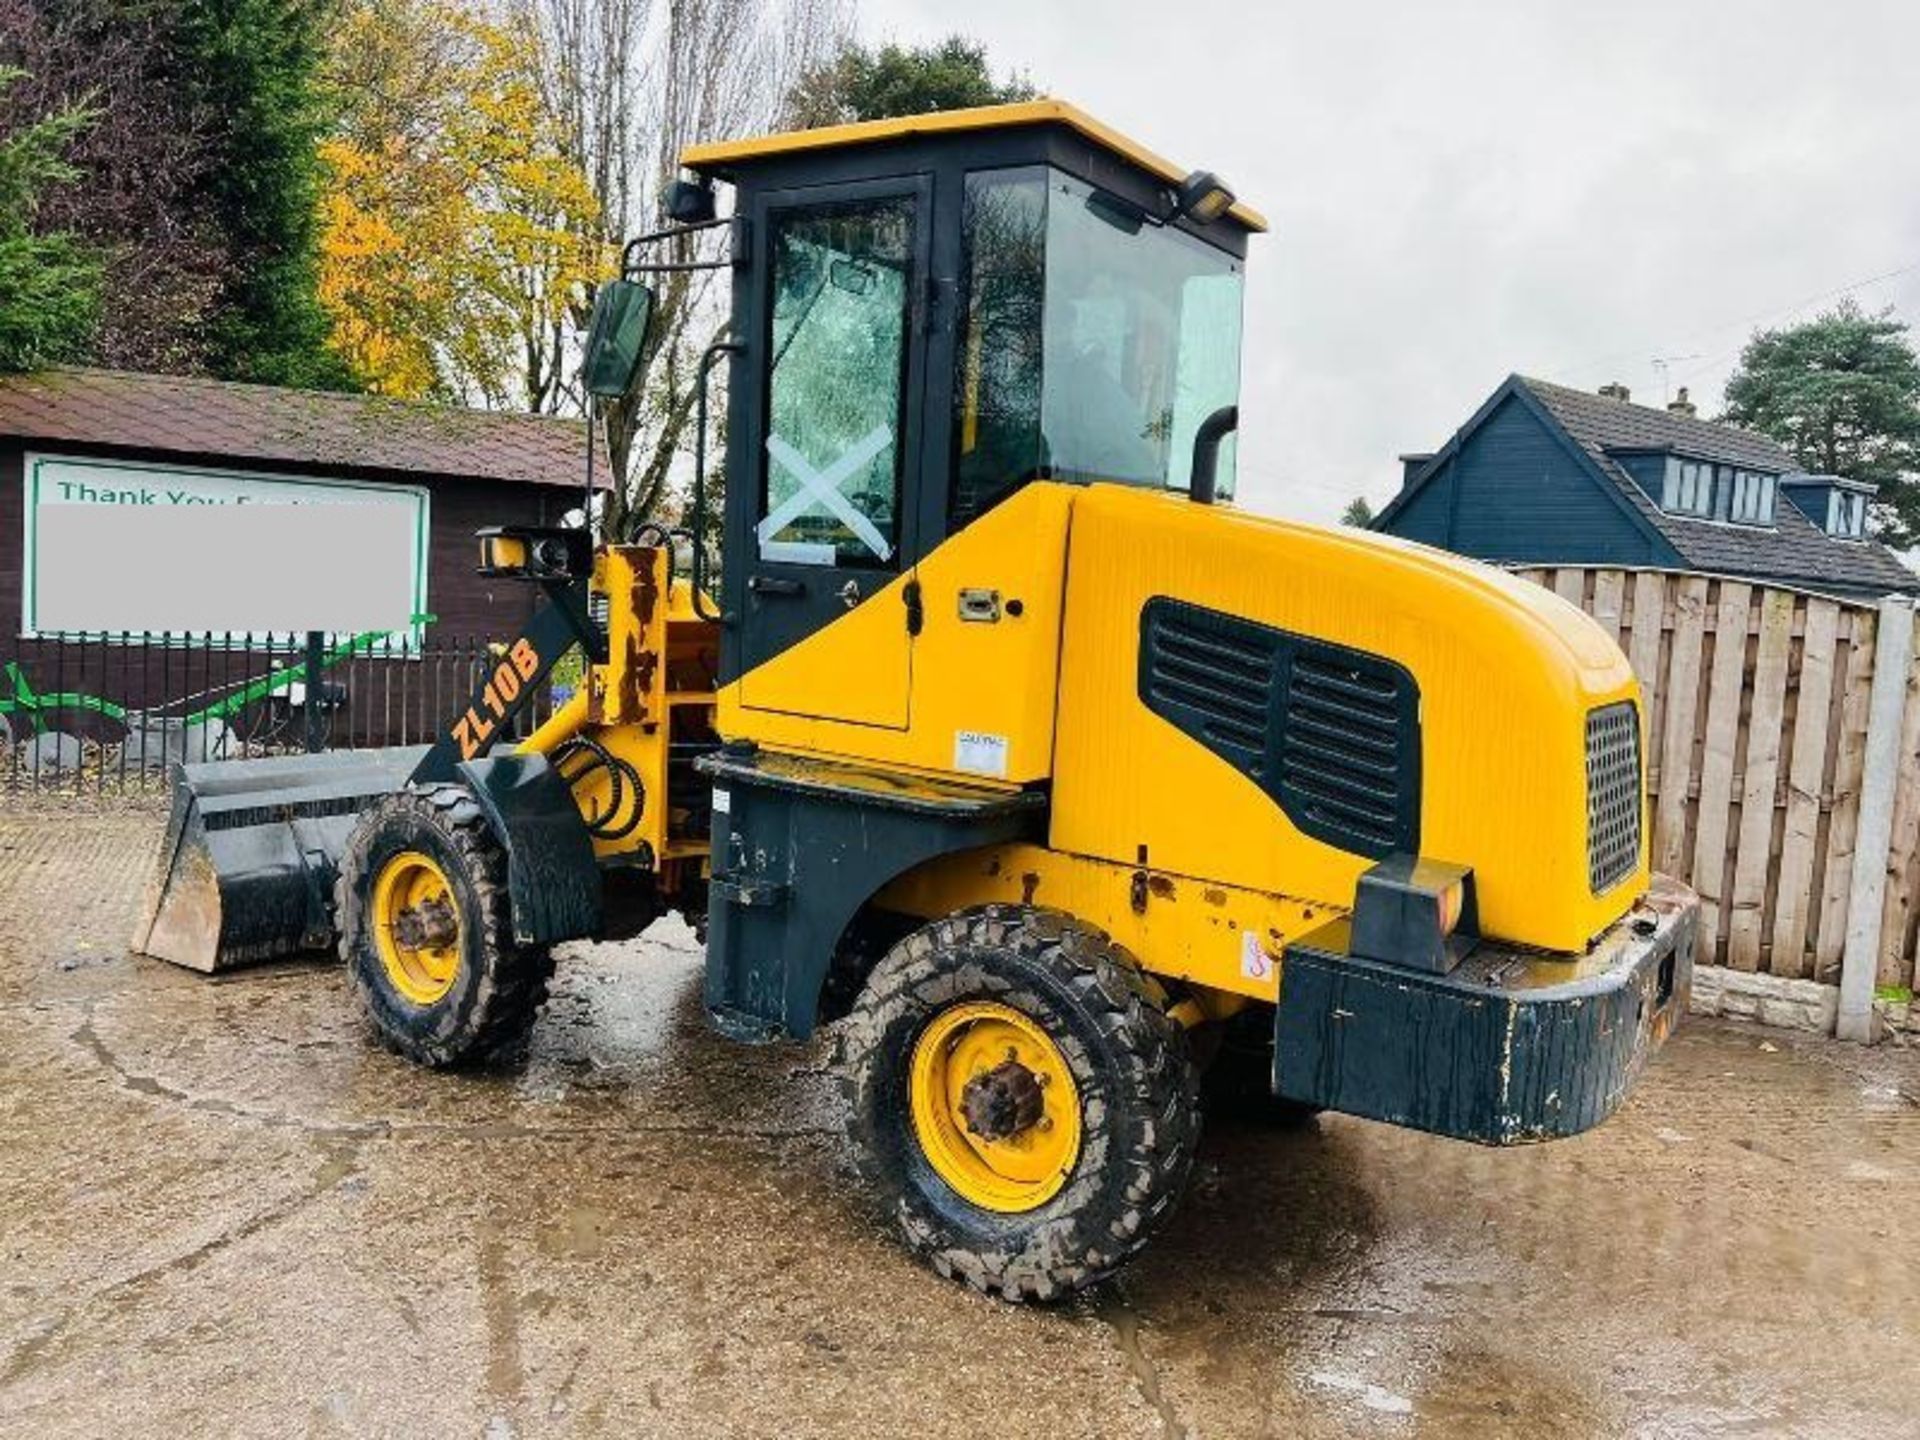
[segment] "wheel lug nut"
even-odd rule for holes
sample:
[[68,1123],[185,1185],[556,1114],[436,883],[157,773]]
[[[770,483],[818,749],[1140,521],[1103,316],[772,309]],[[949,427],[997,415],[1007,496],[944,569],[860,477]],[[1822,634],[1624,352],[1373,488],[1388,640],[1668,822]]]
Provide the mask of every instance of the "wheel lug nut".
[[1053,1127],[1052,1117],[1043,1115],[1036,1123],[1038,1128],[1043,1131],[1050,1131]]

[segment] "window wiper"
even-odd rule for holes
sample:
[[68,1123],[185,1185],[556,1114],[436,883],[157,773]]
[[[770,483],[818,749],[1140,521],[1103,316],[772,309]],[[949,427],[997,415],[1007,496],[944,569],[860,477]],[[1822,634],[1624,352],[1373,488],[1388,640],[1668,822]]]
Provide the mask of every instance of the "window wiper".
[[776,373],[783,359],[809,320],[826,287],[830,271],[823,271],[821,278],[805,301],[801,312],[773,357],[769,367],[769,377]]

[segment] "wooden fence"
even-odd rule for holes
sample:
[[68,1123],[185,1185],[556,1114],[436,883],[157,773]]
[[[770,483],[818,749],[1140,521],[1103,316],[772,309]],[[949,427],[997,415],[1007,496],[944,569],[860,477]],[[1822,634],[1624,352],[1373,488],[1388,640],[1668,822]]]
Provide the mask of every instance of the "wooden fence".
[[[1853,988],[1913,987],[1920,914],[1920,709],[1910,625],[1889,626],[1902,690],[1878,704],[1881,727],[1897,726],[1897,753],[1871,724],[1882,608],[1739,580],[1695,574],[1578,567],[1519,571],[1588,611],[1620,642],[1645,688],[1654,867],[1690,882],[1703,898],[1703,962],[1838,985],[1850,951],[1861,958]],[[1893,791],[1864,807],[1871,751],[1882,758],[1870,773]],[[1875,888],[1881,889],[1877,937],[1871,923]]]

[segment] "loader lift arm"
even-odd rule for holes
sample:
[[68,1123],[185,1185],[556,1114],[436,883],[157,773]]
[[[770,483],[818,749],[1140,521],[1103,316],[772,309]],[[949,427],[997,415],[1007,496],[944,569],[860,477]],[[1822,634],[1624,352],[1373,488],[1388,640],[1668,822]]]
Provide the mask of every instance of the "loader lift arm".
[[576,643],[582,646],[590,664],[605,663],[607,636],[591,619],[588,600],[592,563],[591,539],[584,531],[527,527],[496,527],[480,531],[483,576],[532,580],[544,593],[547,603],[538,608],[522,634],[483,672],[469,700],[425,754],[409,776],[409,784],[442,783],[457,780],[459,765],[487,756],[556,665]]

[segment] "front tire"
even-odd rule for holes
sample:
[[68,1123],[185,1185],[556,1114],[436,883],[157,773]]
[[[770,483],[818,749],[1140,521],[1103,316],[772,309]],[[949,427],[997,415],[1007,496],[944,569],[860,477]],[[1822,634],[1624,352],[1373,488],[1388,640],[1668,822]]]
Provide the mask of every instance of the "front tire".
[[481,1062],[512,1053],[525,1043],[554,969],[549,949],[514,944],[508,902],[505,855],[469,790],[453,784],[400,791],[379,801],[360,818],[341,857],[334,899],[340,950],[363,1009],[383,1044],[417,1063],[438,1068]]
[[1185,1189],[1199,1135],[1197,1079],[1182,1028],[1167,1015],[1159,988],[1101,932],[1058,912],[997,904],[963,912],[918,930],[895,946],[872,972],[841,1034],[842,1074],[861,1171],[883,1198],[907,1246],[941,1273],[1013,1300],[1057,1298],[1110,1276],[1141,1249]]

